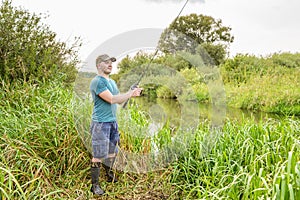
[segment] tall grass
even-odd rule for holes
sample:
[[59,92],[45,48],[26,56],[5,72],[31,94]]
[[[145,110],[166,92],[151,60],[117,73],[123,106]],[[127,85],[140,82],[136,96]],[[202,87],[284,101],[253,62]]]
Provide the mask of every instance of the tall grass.
[[77,185],[73,179],[69,179],[69,174],[77,174],[81,177],[88,161],[86,158],[88,154],[80,141],[74,128],[71,99],[72,99],[72,91],[64,89],[60,82],[43,84],[17,83],[10,85],[2,83],[1,92],[1,137],[0,148],[1,152],[0,161],[0,166],[1,170],[0,177],[0,188],[1,197],[5,199],[37,199],[61,197],[67,197],[70,195],[65,188],[73,187]]
[[[83,116],[78,116],[78,111],[82,111],[80,107],[85,111],[84,106],[91,107],[89,104],[83,105],[83,104],[73,100],[73,90],[65,88],[59,81],[37,84],[28,82],[26,83],[16,82],[12,84],[1,83],[0,91],[1,99],[0,125],[1,129],[0,146],[0,199],[8,200],[15,199],[91,199],[93,194],[89,191],[90,183],[89,175],[90,159],[90,150],[79,132],[80,130],[76,124],[81,123],[84,127],[80,127],[86,129],[91,116],[87,113]],[[152,173],[143,175],[139,175],[128,173],[119,174],[122,181],[117,184],[109,184],[102,181],[106,178],[101,173],[101,186],[106,190],[107,196],[100,199],[131,199],[142,198],[142,196],[157,196],[158,199],[163,198],[168,195],[168,184],[163,181],[163,177],[170,172],[166,171],[158,174]],[[138,144],[136,144],[136,149],[138,149]],[[151,191],[147,190],[151,187]]]
[[[184,149],[179,143],[173,144],[184,151],[177,152],[178,159],[158,171],[141,174],[137,174],[130,172],[118,172],[120,182],[113,184],[104,182],[101,174],[101,185],[106,191],[107,195],[100,199],[299,199],[300,193],[300,132],[299,119],[286,118],[281,120],[272,120],[256,122],[251,120],[229,121],[223,126],[223,132],[218,141],[208,152],[203,153],[203,141],[210,132],[209,125],[205,122],[200,124],[193,138],[181,142],[188,144]],[[65,88],[58,82],[37,85],[28,83],[1,84],[1,101],[0,124],[1,128],[0,147],[0,199],[89,199],[93,197],[89,190],[90,183],[89,176],[89,164],[90,158],[89,151],[84,145],[75,125],[78,118],[74,117],[74,112],[78,107],[83,105],[73,101],[73,91]],[[133,152],[142,154],[151,152],[152,148],[150,135],[143,134],[143,128],[148,126],[148,114],[139,111],[137,107],[131,107],[122,114],[130,114],[131,119],[130,123],[119,117],[121,136],[121,148]],[[172,138],[177,132],[166,122],[161,130],[152,140],[158,144],[157,148],[172,147]],[[141,131],[139,136],[135,130]],[[142,128],[138,130],[136,126]]]
[[228,104],[235,107],[252,110],[258,110],[275,113],[289,115],[299,115],[300,111],[300,82],[298,81],[300,78],[300,70],[291,69],[287,68],[279,68],[281,69],[273,70],[273,74],[268,74],[260,76],[251,76],[247,83],[243,83],[238,87],[228,84],[226,90],[227,88],[228,100]]
[[[195,139],[190,149],[178,162],[173,164],[173,171],[170,180],[177,189],[175,193],[185,199],[299,199],[300,197],[300,130],[299,121],[290,119],[285,119],[281,121],[271,120],[256,124],[252,121],[245,121],[241,124],[230,122],[225,124],[223,135],[209,154],[203,158],[200,146],[201,140]],[[204,134],[199,131],[198,135]]]
[[269,112],[288,115],[300,115],[300,82],[299,84],[300,76],[300,70],[299,66],[300,54],[298,53],[293,54],[289,53],[283,53],[279,54],[274,54],[268,57],[260,58],[254,56],[244,55],[236,55],[233,59],[229,59],[220,67],[222,71],[222,75],[226,89],[228,105],[239,108],[264,111]]

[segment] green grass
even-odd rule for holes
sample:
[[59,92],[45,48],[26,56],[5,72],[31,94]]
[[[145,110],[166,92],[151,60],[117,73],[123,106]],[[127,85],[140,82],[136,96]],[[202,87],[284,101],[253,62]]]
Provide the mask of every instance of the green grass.
[[227,99],[228,105],[240,108],[269,112],[287,115],[300,115],[300,85],[299,81],[300,77],[299,58],[299,53],[292,54],[290,53],[284,53],[276,54],[276,53],[267,57],[258,57],[246,55],[238,55],[232,59],[228,59],[221,67],[223,80],[226,87]]
[[[226,83],[224,84],[226,95],[227,106],[244,109],[255,111],[260,111],[279,114],[292,116],[293,115],[300,115],[300,73],[299,69],[279,68],[277,69],[273,69],[270,74],[258,75],[254,74],[248,78],[249,80],[245,83]],[[206,85],[200,83],[193,85],[198,101],[206,101],[210,98],[209,95],[208,90]]]
[[[299,199],[300,193],[300,129],[300,119],[284,118],[280,120],[256,121],[243,119],[238,122],[228,120],[222,130],[222,134],[215,145],[211,146],[211,151],[203,153],[203,147],[208,146],[210,130],[207,121],[200,123],[197,130],[189,141],[188,151],[182,151],[179,158],[161,170],[142,174],[118,171],[120,181],[116,184],[101,182],[101,186],[106,190],[107,195],[100,199],[269,199]],[[90,184],[89,173],[90,154],[83,141],[79,132],[87,128],[89,120],[88,112],[80,118],[77,111],[86,111],[92,107],[88,104],[83,104],[73,99],[73,90],[64,88],[59,82],[36,85],[28,83],[9,85],[2,83],[0,95],[1,99],[0,124],[1,128],[0,147],[0,199],[93,199],[92,195],[89,191]],[[132,107],[123,112],[124,116],[130,117],[131,121],[125,121],[120,118],[120,127],[122,142],[122,149],[133,152],[142,153],[150,153],[152,147],[149,143],[149,136],[142,132],[148,124],[148,113],[140,112],[137,107]],[[172,147],[171,138],[176,134],[176,130],[172,129],[167,122],[153,140],[162,148],[168,146]],[[82,123],[82,129],[75,124]],[[101,174],[101,180],[105,179]]]
[[261,77],[254,76],[250,78],[247,83],[242,84],[238,87],[228,84],[226,86],[228,105],[236,107],[245,109],[258,110],[271,113],[275,113],[289,115],[300,115],[300,84],[298,80],[300,79],[300,71],[298,70],[285,68],[283,69],[279,69],[272,71],[275,73],[261,76]]
[[288,199],[299,199],[300,195],[300,159],[300,129],[299,122],[291,119],[284,119],[281,121],[272,120],[265,122],[260,122],[256,124],[252,121],[245,121],[241,124],[233,122],[227,122],[224,127],[223,134],[210,153],[205,157],[202,156],[201,149],[199,145],[200,140],[196,139],[188,152],[178,162],[173,165],[174,169],[171,180],[178,190],[181,196],[187,199]]
[[82,144],[74,127],[71,102],[72,98],[72,91],[66,90],[58,83],[49,83],[42,85],[25,84],[23,85],[17,83],[14,85],[3,85],[1,93],[1,144],[0,167],[4,170],[1,174],[1,181],[2,197],[5,199],[35,199],[49,198],[57,196],[69,196],[60,183],[75,185],[74,179],[63,179],[68,173],[82,174],[83,167],[89,162],[86,159],[87,155],[83,150]]

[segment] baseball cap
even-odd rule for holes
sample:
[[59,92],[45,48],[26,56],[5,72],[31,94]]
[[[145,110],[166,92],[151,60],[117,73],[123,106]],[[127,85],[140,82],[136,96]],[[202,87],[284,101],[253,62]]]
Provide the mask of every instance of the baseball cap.
[[106,54],[101,54],[103,55],[99,55],[96,60],[96,66],[100,63],[104,61],[111,60],[113,62],[117,61],[116,60],[116,58],[114,57],[110,57],[110,56]]

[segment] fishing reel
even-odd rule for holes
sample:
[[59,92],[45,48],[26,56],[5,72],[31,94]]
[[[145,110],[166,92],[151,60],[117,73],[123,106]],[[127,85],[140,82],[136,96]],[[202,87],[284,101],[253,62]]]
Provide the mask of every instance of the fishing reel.
[[133,84],[130,88],[131,90],[135,90],[133,89],[138,88],[138,83]]
[[[133,89],[138,88],[138,83],[133,84],[130,88],[131,90],[135,90]],[[140,95],[142,95],[143,90],[141,90]]]

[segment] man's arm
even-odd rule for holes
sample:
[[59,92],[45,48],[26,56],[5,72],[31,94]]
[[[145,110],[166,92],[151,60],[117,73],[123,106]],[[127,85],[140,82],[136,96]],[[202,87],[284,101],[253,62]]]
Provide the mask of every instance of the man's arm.
[[101,98],[107,102],[111,104],[115,104],[116,103],[120,104],[124,102],[128,99],[132,97],[139,96],[140,96],[141,90],[143,89],[139,88],[135,88],[134,90],[129,90],[127,93],[115,95],[112,95],[110,91],[108,90],[106,90],[100,93],[99,96]]

